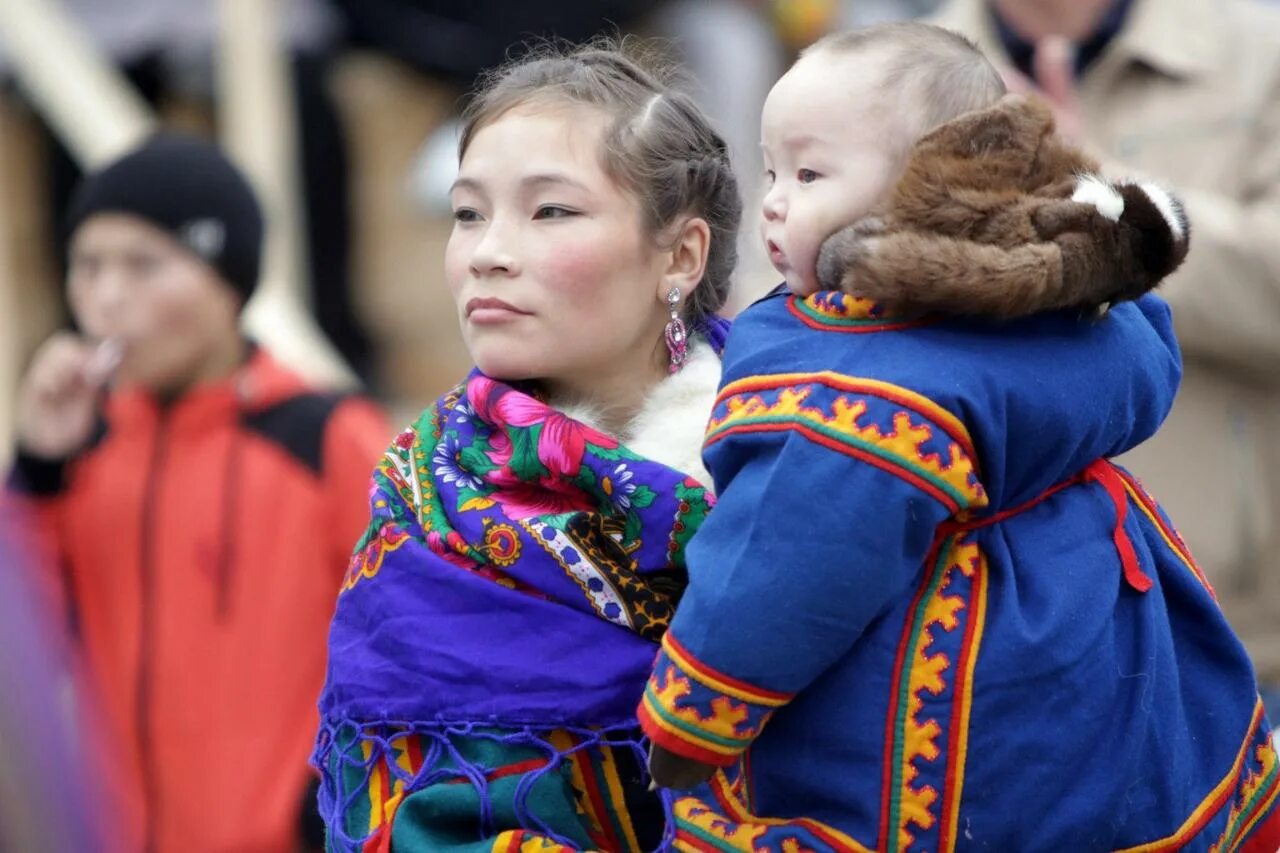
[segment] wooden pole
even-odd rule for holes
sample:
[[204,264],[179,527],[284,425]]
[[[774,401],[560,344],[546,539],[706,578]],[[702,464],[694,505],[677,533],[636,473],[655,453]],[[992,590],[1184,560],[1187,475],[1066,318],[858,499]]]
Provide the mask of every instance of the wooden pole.
[[60,3],[49,0],[0,0],[0,35],[14,71],[25,92],[83,168],[90,169],[112,159],[135,145],[151,131],[156,122],[151,110],[118,71],[77,26]]
[[332,386],[354,385],[354,375],[306,311],[306,259],[296,122],[288,56],[279,33],[282,8],[278,0],[220,0],[221,19],[218,62],[220,123],[224,147],[250,177],[267,212],[268,232],[263,279],[245,314],[246,329],[281,359],[316,383]]

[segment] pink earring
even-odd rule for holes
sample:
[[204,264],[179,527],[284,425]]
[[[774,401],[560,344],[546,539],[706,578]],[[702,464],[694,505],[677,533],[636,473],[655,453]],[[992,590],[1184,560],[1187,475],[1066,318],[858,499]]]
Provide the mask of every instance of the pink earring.
[[673,287],[668,293],[666,299],[671,318],[665,328],[665,341],[670,353],[670,363],[669,370],[672,375],[679,372],[686,360],[688,352],[688,337],[685,325],[679,316],[678,308],[681,295],[679,288]]

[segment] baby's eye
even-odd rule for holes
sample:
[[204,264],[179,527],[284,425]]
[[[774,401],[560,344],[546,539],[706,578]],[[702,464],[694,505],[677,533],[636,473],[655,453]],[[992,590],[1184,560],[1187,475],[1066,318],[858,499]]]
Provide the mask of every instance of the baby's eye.
[[576,215],[578,212],[558,205],[542,205],[537,210],[534,217],[535,220],[546,219],[557,219],[564,218]]
[[480,215],[476,210],[468,208],[458,208],[453,214],[455,221],[461,223],[467,223],[480,221]]
[[776,178],[776,173],[772,170],[766,170],[765,175],[765,179],[767,184],[771,186],[775,182]]
[[819,174],[813,170],[809,169],[800,169],[797,174],[797,179],[800,183],[805,184],[811,183],[819,177]]

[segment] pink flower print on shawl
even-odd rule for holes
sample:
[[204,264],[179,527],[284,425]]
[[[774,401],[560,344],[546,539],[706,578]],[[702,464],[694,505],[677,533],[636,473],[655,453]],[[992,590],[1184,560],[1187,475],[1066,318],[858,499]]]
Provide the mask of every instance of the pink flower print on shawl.
[[537,446],[537,456],[552,478],[574,478],[579,473],[587,444],[610,450],[618,448],[618,442],[613,438],[573,419],[535,399],[484,376],[475,376],[467,386],[468,399],[479,417],[503,430],[493,436],[491,458],[494,463],[505,468],[510,464],[514,448],[509,434],[512,430],[527,429],[542,424],[542,429]]

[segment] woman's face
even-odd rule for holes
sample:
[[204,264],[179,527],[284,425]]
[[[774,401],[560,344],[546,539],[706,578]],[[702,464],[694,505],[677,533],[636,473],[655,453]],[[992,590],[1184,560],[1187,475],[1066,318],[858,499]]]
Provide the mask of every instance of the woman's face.
[[491,377],[506,380],[538,379],[552,387],[588,393],[607,391],[611,384],[650,371],[660,375],[662,362],[661,334],[666,315],[661,293],[664,255],[647,232],[638,201],[605,172],[599,153],[609,116],[591,107],[540,104],[517,107],[476,132],[463,158],[451,198],[456,221],[446,250],[446,277],[459,314],[464,340],[478,368]]

